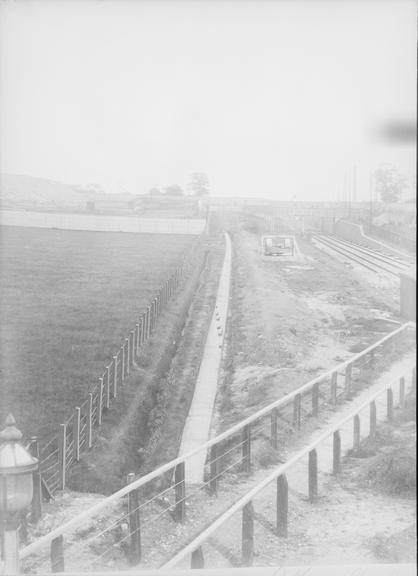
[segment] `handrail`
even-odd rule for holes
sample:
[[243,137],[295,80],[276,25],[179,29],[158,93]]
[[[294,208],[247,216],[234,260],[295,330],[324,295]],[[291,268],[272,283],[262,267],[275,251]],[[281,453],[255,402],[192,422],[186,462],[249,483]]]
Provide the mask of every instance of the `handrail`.
[[331,426],[323,433],[284,463],[280,465],[271,473],[236,502],[193,540],[170,560],[161,567],[161,569],[170,569],[187,555],[191,553],[197,548],[226,521],[235,513],[241,509],[247,504],[272,481],[285,472],[302,458],[305,456],[332,434],[340,429],[344,424],[352,419],[375,399],[382,394],[396,382],[399,378],[395,378],[388,383],[383,384],[381,388],[372,394],[360,405],[337,423]]
[[27,546],[20,553],[20,558],[24,559],[43,546],[51,542],[55,538],[85,521],[104,509],[110,504],[118,500],[157,477],[171,470],[176,466],[201,451],[207,449],[231,436],[245,427],[276,408],[287,404],[298,395],[310,389],[317,383],[330,376],[335,372],[351,364],[369,352],[373,350],[394,336],[410,327],[415,327],[414,323],[407,322],[375,343],[321,375],[315,378],[294,391],[268,405],[222,433],[196,448],[174,459],[125,486],[102,501],[93,506]]

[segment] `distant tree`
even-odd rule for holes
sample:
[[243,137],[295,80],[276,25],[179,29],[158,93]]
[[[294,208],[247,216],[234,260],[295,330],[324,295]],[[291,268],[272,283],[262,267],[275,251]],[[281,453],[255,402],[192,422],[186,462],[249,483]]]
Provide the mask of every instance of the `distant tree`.
[[183,194],[184,194],[182,189],[179,185],[173,184],[168,186],[165,189],[165,195],[172,196],[183,196]]
[[382,164],[374,173],[376,184],[376,189],[380,196],[380,200],[385,203],[394,203],[399,202],[403,191],[408,187],[408,179],[398,171],[396,167],[390,164]]
[[161,190],[155,187],[153,187],[149,190],[148,194],[154,196],[158,195],[162,195],[162,194]]
[[197,172],[192,174],[191,173],[191,178],[189,183],[188,188],[194,196],[203,196],[209,194],[209,180],[206,174],[202,172]]

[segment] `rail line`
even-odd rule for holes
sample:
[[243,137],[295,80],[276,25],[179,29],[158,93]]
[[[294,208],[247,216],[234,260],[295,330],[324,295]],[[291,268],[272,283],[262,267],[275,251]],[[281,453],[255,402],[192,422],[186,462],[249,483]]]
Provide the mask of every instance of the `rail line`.
[[402,263],[397,259],[390,257],[371,249],[364,248],[349,242],[338,240],[332,237],[314,234],[312,237],[314,241],[318,242],[349,259],[374,272],[380,273],[382,271],[392,276],[399,277],[399,273],[408,268],[407,262]]

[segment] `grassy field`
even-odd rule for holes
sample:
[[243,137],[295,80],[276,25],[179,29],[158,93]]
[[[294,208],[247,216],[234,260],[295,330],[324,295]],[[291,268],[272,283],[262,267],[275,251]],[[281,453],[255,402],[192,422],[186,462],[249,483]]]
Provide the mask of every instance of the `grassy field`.
[[134,324],[139,313],[147,304],[164,279],[174,271],[182,255],[192,244],[194,236],[152,235],[66,231],[26,228],[2,227],[0,231],[0,415],[1,423],[8,412],[13,412],[20,428],[27,434],[50,435],[70,413],[71,409],[83,399]]

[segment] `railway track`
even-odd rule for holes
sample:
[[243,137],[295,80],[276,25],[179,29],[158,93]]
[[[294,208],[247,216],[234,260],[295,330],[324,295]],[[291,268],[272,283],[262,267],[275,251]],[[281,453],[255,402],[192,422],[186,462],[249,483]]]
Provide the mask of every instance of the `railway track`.
[[372,271],[380,274],[384,272],[392,276],[399,277],[399,273],[408,269],[412,263],[400,257],[391,255],[385,252],[369,248],[364,245],[350,242],[334,237],[317,234],[313,234],[312,238],[314,241],[323,245],[342,255],[346,258]]

